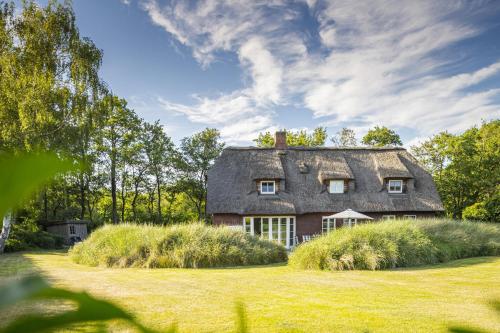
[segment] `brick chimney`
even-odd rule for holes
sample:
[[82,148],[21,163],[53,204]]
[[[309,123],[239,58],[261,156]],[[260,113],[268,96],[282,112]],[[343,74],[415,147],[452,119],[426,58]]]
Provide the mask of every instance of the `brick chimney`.
[[287,148],[286,137],[286,131],[277,131],[275,134],[275,148],[278,149],[285,149]]

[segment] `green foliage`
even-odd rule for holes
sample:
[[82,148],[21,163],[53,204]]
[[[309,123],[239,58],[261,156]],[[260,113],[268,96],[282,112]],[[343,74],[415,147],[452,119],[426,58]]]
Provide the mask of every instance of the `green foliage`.
[[36,190],[54,176],[59,173],[76,169],[70,161],[59,159],[56,155],[50,154],[28,155],[23,155],[13,156],[8,154],[0,155],[0,190],[0,216],[4,216],[8,211],[27,198]]
[[[327,138],[326,128],[322,127],[316,127],[311,135],[304,130],[296,131],[298,132],[288,131],[286,133],[286,140],[288,146],[304,146],[311,147],[324,146],[325,142]],[[258,137],[253,140],[258,147],[274,147],[275,142],[274,135],[269,132],[259,133]]]
[[[199,219],[205,218],[206,184],[206,172],[224,146],[216,129],[209,129],[185,139],[177,155],[173,143],[159,122],[147,123],[128,107],[125,100],[113,95],[98,75],[103,55],[91,40],[80,36],[71,2],[51,0],[44,6],[32,1],[22,1],[20,5],[0,1],[0,152],[19,153],[37,151],[53,151],[59,156],[68,156],[81,164],[81,168],[58,178],[41,189],[37,197],[23,206],[31,220],[89,219],[95,225],[111,222],[116,223],[130,221],[145,223],[169,224],[190,220],[194,216]],[[12,216],[12,220],[18,221],[26,217]]]
[[369,130],[367,134],[361,139],[363,144],[375,147],[392,146],[400,146],[403,144],[400,137],[395,131],[388,128],[384,126],[380,127],[376,125],[374,128]]
[[500,222],[500,211],[499,207],[500,197],[500,120],[494,120],[483,123],[480,128],[473,127],[461,134],[455,135],[444,132],[434,136],[420,145],[412,148],[412,152],[428,171],[432,174],[447,213],[451,217],[461,219],[465,209],[467,214],[473,214],[474,218],[480,218],[484,221]]
[[182,139],[180,150],[175,161],[176,167],[180,174],[176,186],[178,190],[184,192],[186,195],[195,206],[199,220],[206,218],[205,207],[206,209],[207,181],[207,177],[208,171],[224,148],[225,144],[221,142],[219,130],[215,129],[207,128],[203,131],[195,134],[193,136]]
[[[2,229],[0,235],[0,253],[3,252],[10,233],[12,222],[12,217],[11,210],[29,197],[38,188],[52,177],[59,173],[72,170],[74,167],[70,161],[60,159],[55,155],[50,154],[28,155],[21,155],[15,156],[8,154],[0,155],[0,197],[0,216],[3,220]],[[24,246],[23,241],[19,238],[9,244],[11,249],[19,248]],[[45,236],[44,239],[47,242],[42,242],[45,247],[52,245],[45,243],[51,241]]]
[[93,232],[88,239],[71,249],[70,256],[77,263],[93,266],[166,268],[171,267],[189,268],[218,267],[266,264],[285,261],[287,257],[285,248],[280,245],[251,236],[247,235],[242,232],[223,227],[217,228],[197,223],[194,224],[180,225],[164,227],[132,224],[115,226],[105,226]]
[[483,202],[477,202],[472,205],[465,208],[462,213],[462,218],[468,220],[479,220],[479,221],[483,220],[483,221],[488,219],[488,212]]
[[62,248],[64,240],[61,236],[56,235],[40,230],[32,231],[16,224],[14,224],[12,228],[11,233],[5,247],[5,252],[9,252],[22,251],[36,249],[57,249]]
[[407,267],[444,262],[456,259],[477,256],[500,255],[500,227],[492,224],[461,222],[446,220],[431,219],[427,220],[401,220],[361,225],[353,228],[342,228],[312,241],[301,245],[290,255],[289,266],[305,269],[340,270],[360,269],[371,270],[385,269],[399,267]]
[[52,0],[43,8],[34,1],[23,1],[21,10],[17,14],[13,4],[0,3],[0,66],[1,70],[0,91],[0,150],[12,151],[37,150],[67,151],[69,146],[76,143],[75,131],[80,119],[84,119],[87,112],[89,103],[103,86],[98,77],[98,70],[101,63],[101,53],[90,40],[80,37],[75,21],[74,13],[69,2],[60,2]]
[[[121,319],[127,321],[139,331],[146,333],[153,333],[154,331],[143,326],[133,316],[112,303],[102,300],[97,299],[84,292],[74,292],[63,289],[50,287],[44,280],[39,277],[27,277],[21,280],[16,281],[6,287],[0,289],[0,309],[21,301],[52,300],[60,300],[69,301],[75,303],[77,309],[67,311],[51,316],[44,316],[35,314],[31,315],[26,315],[16,319],[7,326],[0,329],[0,333],[31,332],[51,332],[62,328],[66,329],[73,325],[85,322],[106,321],[114,319]],[[175,332],[174,327],[167,332]]]

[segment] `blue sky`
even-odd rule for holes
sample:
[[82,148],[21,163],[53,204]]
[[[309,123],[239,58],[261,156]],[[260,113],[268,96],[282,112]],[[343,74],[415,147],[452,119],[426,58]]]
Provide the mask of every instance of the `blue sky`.
[[89,0],[74,0],[73,4],[81,34],[91,38],[104,52],[102,75],[115,94],[125,98],[142,118],[152,121],[158,118],[176,141],[206,127],[217,127],[229,144],[249,145],[258,132],[282,128],[293,129],[312,129],[317,126],[326,126],[330,135],[345,127],[354,128],[359,138],[373,125],[385,125],[399,132],[407,146],[443,130],[459,132],[484,120],[500,117],[500,1],[409,1],[393,0],[341,1],[237,1],[231,1]]

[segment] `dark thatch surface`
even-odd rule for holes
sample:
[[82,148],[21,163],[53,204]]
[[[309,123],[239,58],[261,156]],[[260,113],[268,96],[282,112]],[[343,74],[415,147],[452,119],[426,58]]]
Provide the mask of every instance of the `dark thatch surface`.
[[[362,212],[415,211],[442,211],[443,207],[432,178],[404,148],[315,148],[291,147],[285,150],[277,150],[273,148],[231,147],[225,149],[208,174],[207,212],[211,214],[218,213],[253,214],[298,214],[318,212],[339,212],[349,208]],[[275,195],[258,195],[255,181],[259,179],[275,179],[280,182],[280,191]],[[329,179],[349,179],[349,189],[346,194],[329,194],[325,182]],[[388,178],[405,179],[407,184],[404,194],[389,194],[384,184]]]

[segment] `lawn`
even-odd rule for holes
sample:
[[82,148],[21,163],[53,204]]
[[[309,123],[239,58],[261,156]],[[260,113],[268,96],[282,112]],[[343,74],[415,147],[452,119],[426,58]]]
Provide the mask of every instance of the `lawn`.
[[[112,300],[137,315],[142,323],[161,330],[176,321],[180,332],[215,332],[232,331],[235,327],[235,301],[243,301],[246,307],[250,332],[342,332],[417,332],[446,331],[447,326],[457,324],[477,327],[496,332],[500,331],[500,319],[487,303],[493,299],[500,299],[500,257],[485,257],[460,260],[441,265],[386,271],[358,271],[330,272],[293,270],[284,265],[222,269],[121,269],[93,268],[72,263],[64,252],[37,252],[0,255],[0,285],[34,271],[40,272],[55,285],[88,292],[96,296]],[[32,308],[24,305],[0,313],[0,323],[5,323],[14,315]],[[37,304],[37,308],[49,312],[58,310],[58,304]],[[110,331],[124,331],[123,323],[111,322]]]

